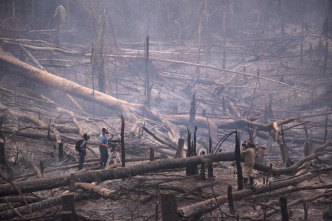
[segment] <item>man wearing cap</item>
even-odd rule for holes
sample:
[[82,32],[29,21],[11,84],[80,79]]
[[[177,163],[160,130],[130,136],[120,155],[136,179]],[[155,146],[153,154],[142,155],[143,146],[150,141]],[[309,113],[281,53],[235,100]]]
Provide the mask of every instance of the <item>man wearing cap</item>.
[[100,159],[100,169],[104,169],[108,159],[108,150],[107,152],[108,144],[108,139],[106,134],[108,134],[108,132],[107,128],[102,128],[102,132],[99,137],[99,141]]

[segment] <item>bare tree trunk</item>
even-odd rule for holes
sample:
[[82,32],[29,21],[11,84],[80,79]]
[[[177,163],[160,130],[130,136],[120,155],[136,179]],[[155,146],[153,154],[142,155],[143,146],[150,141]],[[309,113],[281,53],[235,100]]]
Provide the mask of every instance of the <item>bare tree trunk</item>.
[[227,45],[226,28],[226,1],[224,0],[223,3],[223,66],[221,67],[226,68],[226,51]]

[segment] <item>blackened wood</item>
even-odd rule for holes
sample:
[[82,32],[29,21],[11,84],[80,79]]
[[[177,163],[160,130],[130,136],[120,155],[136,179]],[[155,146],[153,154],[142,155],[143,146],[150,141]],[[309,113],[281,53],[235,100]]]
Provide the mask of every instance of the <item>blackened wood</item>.
[[236,137],[235,154],[237,170],[237,176],[238,186],[238,190],[242,190],[243,188],[243,177],[242,172],[241,161],[240,144],[240,136],[238,132],[236,132]]
[[325,122],[324,138],[324,143],[326,143],[328,131],[327,127],[328,129],[328,115],[326,115]]
[[309,205],[310,204],[305,202],[303,203],[304,211],[304,220],[307,220]]
[[124,136],[125,120],[123,116],[121,116],[121,155],[122,167],[125,167],[125,149]]
[[[124,178],[137,175],[144,174],[144,173],[166,169],[183,168],[190,164],[201,164],[205,159],[209,159],[214,162],[223,161],[235,161],[235,154],[233,150],[232,152],[226,152],[185,158],[177,159],[166,159],[144,163],[129,167],[122,168],[122,167],[110,170],[90,171],[76,174],[77,180],[84,182],[93,182],[97,180],[108,180]],[[14,182],[15,186],[23,193],[45,190],[69,185],[69,180],[70,176],[53,177],[19,182]],[[255,162],[254,168],[258,170],[272,175],[291,174],[296,173],[299,167],[303,165],[303,163],[316,158],[318,152],[327,147],[332,146],[332,142],[328,142],[315,149],[310,156],[300,159],[293,166],[286,168],[274,168]],[[2,184],[0,187],[0,196],[4,196],[13,194],[17,194],[17,190],[10,184]]]
[[193,143],[194,141],[193,150],[193,156],[196,156],[197,155],[196,150],[196,145],[197,141],[196,143],[197,137],[196,133],[197,135],[197,126],[195,126],[194,135],[194,139]]
[[192,127],[195,123],[196,107],[196,93],[194,93],[193,96],[191,103],[190,110],[189,126],[192,130],[193,127]]
[[184,145],[184,141],[186,141],[182,138],[179,138],[178,141],[178,146],[175,158],[182,158],[182,156]]
[[58,147],[59,155],[59,162],[63,161],[63,143],[59,143],[59,149]]
[[324,29],[325,29],[324,31],[326,43],[325,47],[324,56],[323,69],[322,67],[323,74],[326,74],[328,59],[329,52],[328,51],[328,30],[329,32],[328,27],[328,17],[327,15],[325,22],[324,27],[325,25]]
[[76,216],[75,209],[75,200],[74,193],[70,193],[62,195],[61,200],[61,214],[62,212],[61,220],[75,220],[75,214]]
[[[191,155],[191,133],[188,127],[187,130],[187,134],[188,132],[187,141],[187,151],[186,156],[188,159]],[[191,175],[190,166],[186,166],[186,176],[190,176]]]
[[49,140],[51,140],[50,131],[51,119],[50,119],[48,127],[47,138]]
[[281,0],[281,36],[284,36],[284,0]]
[[226,67],[226,51],[227,45],[226,28],[226,1],[223,1],[223,61],[222,66],[224,70]]
[[152,147],[150,147],[150,161],[154,161],[154,157],[155,149]]
[[177,205],[175,195],[171,193],[162,193],[161,191],[160,196],[161,214],[162,221],[174,221],[178,220],[177,209]]
[[304,34],[304,20],[302,23],[301,37],[301,41],[300,54],[300,62],[302,65],[303,61],[303,48]]
[[6,165],[4,164],[6,164],[5,151],[5,143],[0,143],[0,164]]
[[[278,189],[294,185],[317,176],[317,173],[313,172],[314,173],[307,173],[291,179],[282,181],[273,182],[269,187],[265,185],[259,185],[255,186],[255,192],[251,189],[246,189],[239,191],[233,192],[233,200],[239,200],[251,196],[255,194],[265,193],[270,190],[272,191]],[[216,208],[221,204],[226,203],[228,199],[227,195],[223,195],[196,203],[179,208],[178,210],[181,217],[193,217],[198,214],[204,213]],[[217,199],[219,203],[216,202]]]
[[73,217],[73,213],[70,211],[61,211],[60,214],[60,221],[71,221],[75,220]]
[[[213,165],[212,162],[210,166],[209,164],[208,171],[208,178],[213,178]],[[209,141],[209,152],[211,155],[212,151],[212,139],[210,136]]]
[[150,106],[150,101],[151,93],[150,84],[149,67],[149,36],[147,36],[146,39],[146,79],[145,83],[146,99],[146,103],[149,108]]
[[202,181],[206,180],[206,171],[205,173],[206,169],[206,163],[202,163],[204,164],[201,164],[201,167],[200,172],[198,178],[200,180],[204,180]]
[[40,161],[39,166],[41,174],[41,177],[44,177],[45,173],[44,171],[45,169],[43,161]]
[[75,192],[75,181],[76,177],[75,179],[75,174],[70,174],[70,180],[69,187],[69,191],[73,193]]
[[232,187],[233,186],[229,185],[227,190],[228,202],[230,213],[232,215],[236,214],[235,213],[234,209],[234,205],[232,193]]
[[[40,211],[40,210],[52,207],[61,203],[61,196],[59,196],[35,203],[33,203],[29,204],[30,209],[31,207],[32,212]],[[12,210],[8,210],[6,211],[0,212],[0,220],[4,220],[16,217],[18,215]],[[15,209],[22,215],[24,215],[29,214],[29,210],[27,206],[22,206]]]
[[309,156],[312,152],[313,148],[313,144],[310,142],[306,141],[304,145],[304,156]]
[[287,198],[282,196],[281,196],[279,200],[281,211],[282,221],[288,221],[288,217],[287,204]]

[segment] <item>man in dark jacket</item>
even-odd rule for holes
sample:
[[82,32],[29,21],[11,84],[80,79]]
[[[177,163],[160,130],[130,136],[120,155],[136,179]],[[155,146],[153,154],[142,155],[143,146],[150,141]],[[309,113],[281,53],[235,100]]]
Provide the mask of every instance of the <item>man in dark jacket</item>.
[[83,168],[84,159],[86,155],[86,148],[87,142],[90,138],[90,136],[85,133],[83,136],[83,141],[80,146],[79,159],[79,163],[78,170],[82,170]]

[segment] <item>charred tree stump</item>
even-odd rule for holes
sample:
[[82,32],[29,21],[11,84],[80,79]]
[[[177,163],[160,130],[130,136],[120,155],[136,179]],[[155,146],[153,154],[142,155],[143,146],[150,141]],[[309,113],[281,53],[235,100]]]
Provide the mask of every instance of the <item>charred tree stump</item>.
[[45,171],[45,169],[43,161],[40,161],[39,166],[41,174],[41,177],[44,177],[45,175],[44,169]]
[[154,158],[154,156],[155,150],[152,146],[150,149],[150,161],[154,161],[155,156]]
[[[186,156],[187,158],[191,156],[191,133],[188,127],[187,132],[188,132],[187,143],[187,151]],[[190,176],[191,175],[190,166],[186,166],[186,176]]]
[[5,143],[0,143],[0,164],[5,165],[6,165],[5,150]]
[[229,206],[230,214],[233,215],[235,214],[234,205],[232,193],[232,187],[233,186],[229,185],[227,191],[228,198],[228,202]]
[[162,221],[174,221],[178,220],[177,210],[177,206],[176,199],[175,195],[170,193],[160,193],[160,200]]
[[178,146],[175,158],[182,158],[182,155],[184,147],[184,141],[186,141],[182,138],[179,138],[178,141]]
[[312,152],[313,148],[313,144],[310,142],[306,141],[304,145],[304,156],[309,156]]
[[279,200],[281,210],[282,220],[283,221],[288,221],[289,217],[288,218],[287,203],[287,198],[282,196],[281,196]]
[[[207,163],[203,163],[201,164],[201,168],[198,178],[200,180],[206,180],[205,173],[206,168],[208,164]],[[204,151],[202,154],[203,155],[205,155]],[[212,162],[211,163],[212,165]]]
[[206,174],[205,170],[206,168],[206,164],[201,164],[201,167],[200,172],[198,178],[198,179],[203,181],[206,180]]
[[304,212],[304,220],[307,220],[308,215],[309,203],[304,202],[303,204]]
[[[213,165],[211,165],[213,164],[209,165],[208,170],[208,178],[209,178],[213,179]],[[212,140],[210,136],[209,141],[209,152],[211,155],[212,151]]]
[[74,193],[76,188],[75,187],[75,181],[76,177],[75,179],[75,174],[70,174],[69,189],[70,192]]
[[70,220],[75,220],[76,215],[75,212],[75,202],[74,193],[69,193],[67,194],[66,194],[61,197],[62,201],[61,206],[61,220],[65,221]]
[[121,116],[121,155],[122,167],[125,167],[125,149],[124,138],[124,134],[125,120],[123,116]]
[[59,143],[59,150],[58,148],[59,154],[59,162],[63,161],[63,143]]
[[238,132],[236,132],[236,137],[235,154],[237,170],[238,187],[238,190],[242,190],[243,188],[243,177],[242,172],[241,161],[240,144],[240,136]]
[[325,122],[324,137],[324,143],[326,143],[328,131],[328,115],[326,115]]
[[[186,156],[189,157],[195,156],[194,146],[194,142],[192,142],[191,137],[191,133],[188,127],[188,148]],[[197,170],[197,165],[195,165],[191,164],[191,165],[186,166],[186,175],[188,176],[197,175],[198,171]]]

